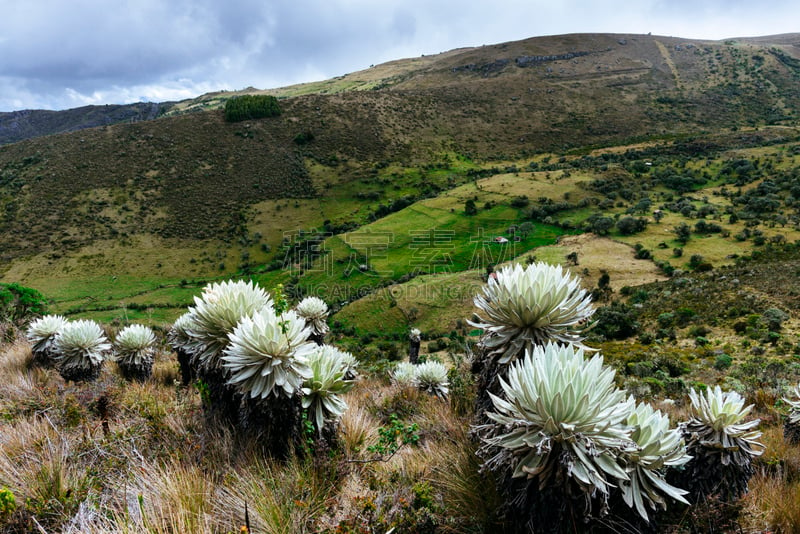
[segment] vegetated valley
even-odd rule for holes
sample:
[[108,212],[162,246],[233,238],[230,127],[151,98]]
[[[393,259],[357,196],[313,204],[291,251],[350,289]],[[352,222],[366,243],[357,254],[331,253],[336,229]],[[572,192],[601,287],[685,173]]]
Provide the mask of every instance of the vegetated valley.
[[[97,109],[62,115],[0,117],[0,164],[0,310],[3,321],[0,354],[0,526],[4,532],[427,532],[800,532],[800,315],[800,38],[797,34],[713,42],[655,36],[575,34],[470,48],[379,65],[331,80],[274,90],[219,93],[151,108],[136,123],[96,118]],[[603,369],[550,346],[539,357],[564,364],[548,380],[570,375],[576,406],[563,397],[537,405],[572,407],[570,418],[588,410],[576,385],[592,372],[594,406],[609,405],[599,422],[570,422],[580,435],[562,443],[543,426],[506,448],[502,428],[536,429],[534,418],[520,425],[497,422],[513,412],[488,396],[509,396],[531,340],[578,337],[603,357]],[[591,318],[575,303],[569,333],[503,322],[523,297],[492,292],[491,287],[524,287],[524,276],[503,267],[515,264],[529,276],[551,277],[523,294],[543,303],[561,281],[546,266],[561,266],[591,301]],[[31,336],[32,321],[51,315],[100,324],[109,344],[96,352],[117,355],[87,373],[64,377],[68,335],[63,331],[56,366]],[[280,344],[227,342],[233,332],[241,342],[260,329],[289,343],[273,364],[298,390],[284,400],[274,383],[243,375],[232,393],[219,371],[236,375],[254,345],[268,353]],[[324,341],[357,361],[326,372],[318,349],[307,368],[287,355],[299,345],[290,334],[303,316]],[[131,379],[121,353],[129,325],[147,325],[156,341],[135,358],[152,359],[144,380]],[[225,104],[244,95],[277,97],[279,116],[226,121]],[[228,315],[213,311],[229,290],[237,305],[257,299],[244,315],[262,318],[220,326]],[[704,434],[701,397],[714,405],[715,437]],[[611,421],[629,395],[639,403],[636,416]],[[667,447],[677,428],[694,461]],[[640,440],[635,456],[597,428],[615,429],[614,440]],[[424,370],[401,366],[417,346]],[[187,314],[194,321],[183,338],[177,321]],[[669,416],[670,435],[648,408]],[[707,453],[691,436],[721,444]],[[711,485],[690,489],[684,473]],[[529,475],[510,476],[517,466],[531,463]],[[129,122],[133,110],[112,112]],[[193,364],[178,363],[185,348]]]

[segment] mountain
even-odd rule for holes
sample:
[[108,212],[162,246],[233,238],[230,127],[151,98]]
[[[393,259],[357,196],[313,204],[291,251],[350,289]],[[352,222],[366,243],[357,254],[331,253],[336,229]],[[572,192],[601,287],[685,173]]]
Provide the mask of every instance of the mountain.
[[0,145],[16,142],[31,138],[75,131],[82,129],[127,122],[135,122],[154,119],[161,115],[166,110],[172,107],[172,103],[134,103],[136,104],[118,105],[86,106],[61,111],[39,110],[25,110],[9,112],[0,112]]
[[[326,81],[266,91],[221,92],[174,104],[108,108],[127,122],[116,124],[97,107],[57,112],[59,116],[90,117],[104,126],[38,137],[0,146],[0,255],[6,275],[24,279],[31,260],[46,274],[70,257],[109,258],[108,243],[123,243],[133,251],[144,242],[170,254],[175,278],[230,273],[233,265],[252,263],[254,256],[281,246],[283,231],[327,227],[335,232],[353,228],[491,172],[489,167],[512,168],[547,153],[565,156],[588,153],[592,148],[644,142],[667,142],[705,135],[692,151],[709,150],[718,131],[762,142],[783,136],[781,128],[796,125],[800,103],[800,34],[718,41],[703,41],[648,35],[570,34],[455,50],[432,56],[394,61]],[[235,123],[226,122],[220,108],[228,98],[249,92],[278,95],[283,113],[278,117]],[[141,254],[104,263],[106,271],[119,273],[164,272],[167,262]],[[159,119],[131,121],[134,110],[140,117],[160,115]],[[178,250],[195,250],[178,259]],[[64,130],[69,120],[54,121]]]

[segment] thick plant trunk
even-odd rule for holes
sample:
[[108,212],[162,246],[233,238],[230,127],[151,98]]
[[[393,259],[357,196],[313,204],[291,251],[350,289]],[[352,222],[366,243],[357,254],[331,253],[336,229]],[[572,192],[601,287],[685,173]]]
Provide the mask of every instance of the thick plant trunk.
[[152,375],[153,362],[152,360],[138,365],[134,364],[128,364],[124,362],[118,362],[118,366],[122,375],[126,380],[142,382],[146,381]]
[[409,336],[409,362],[416,365],[419,360],[419,356],[421,341],[421,335],[419,329],[412,329],[412,330]]
[[301,400],[299,394],[291,397],[279,397],[271,396],[265,399],[245,397],[241,404],[240,427],[244,434],[262,444],[269,455],[279,458],[285,458],[293,450],[301,448],[303,437]]
[[88,367],[77,367],[59,368],[59,372],[65,381],[82,382],[94,382],[99,376],[102,366],[102,362],[97,365],[91,365]]
[[181,376],[181,382],[183,386],[187,386],[192,383],[196,376],[192,364],[192,354],[180,348],[175,348]]
[[784,424],[784,436],[785,440],[794,445],[800,444],[800,424],[791,424],[787,418]]

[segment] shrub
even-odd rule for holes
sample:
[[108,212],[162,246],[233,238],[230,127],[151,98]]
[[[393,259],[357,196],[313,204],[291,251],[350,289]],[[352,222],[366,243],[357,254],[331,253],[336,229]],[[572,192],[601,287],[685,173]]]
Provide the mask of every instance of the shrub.
[[715,369],[720,370],[718,371],[723,371],[729,368],[732,364],[732,359],[730,355],[726,354],[721,354],[717,356],[714,365]]
[[631,306],[617,301],[608,306],[598,308],[594,318],[597,320],[596,326],[593,330],[593,334],[602,336],[607,339],[625,339],[637,333],[641,326],[638,320],[636,309]]
[[616,226],[620,233],[624,235],[631,235],[645,230],[647,226],[647,219],[642,217],[636,218],[630,216],[626,216],[617,221]]
[[1,282],[0,287],[0,322],[15,322],[24,321],[31,317],[39,316],[46,313],[47,307],[47,302],[43,295],[37,290],[14,283],[6,284]]

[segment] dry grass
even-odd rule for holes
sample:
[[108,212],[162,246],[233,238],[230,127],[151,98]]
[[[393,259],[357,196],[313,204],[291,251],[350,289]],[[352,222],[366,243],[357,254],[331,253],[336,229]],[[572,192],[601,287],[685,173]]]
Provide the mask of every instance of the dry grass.
[[780,475],[758,473],[750,481],[750,493],[745,497],[749,521],[752,527],[760,532],[771,532],[777,534],[792,534],[800,532],[800,480],[788,481]]
[[[205,419],[197,392],[177,386],[173,380],[174,362],[166,357],[157,363],[153,379],[140,383],[123,382],[114,365],[107,365],[96,383],[66,384],[56,371],[29,368],[30,350],[25,340],[3,347],[0,362],[0,487],[6,487],[16,496],[17,512],[0,525],[0,529],[19,532],[37,531],[81,533],[151,533],[206,532],[235,533],[245,524],[245,505],[253,532],[283,533],[318,532],[364,520],[385,531],[397,524],[413,531],[416,525],[446,511],[448,524],[469,525],[477,521],[469,503],[481,502],[485,484],[471,477],[471,452],[466,421],[452,414],[448,403],[415,390],[399,389],[378,378],[361,378],[356,388],[346,396],[350,408],[340,423],[340,448],[296,454],[283,461],[270,459],[260,447]],[[368,447],[378,442],[378,431],[393,413],[400,414],[403,424],[418,423],[419,444],[405,445],[387,461],[377,460]],[[424,505],[415,504],[415,494],[432,491],[432,501]],[[104,397],[107,410],[98,409],[100,399]],[[457,503],[453,517],[449,502]],[[446,480],[452,470],[455,480]]]
[[[0,361],[0,396],[3,416],[0,422],[0,484],[15,493],[19,511],[0,525],[0,529],[16,532],[44,532],[145,534],[172,534],[180,532],[213,532],[233,534],[245,523],[245,505],[253,533],[292,533],[349,531],[446,532],[487,532],[495,530],[498,501],[491,478],[480,473],[475,443],[469,433],[469,416],[459,416],[448,402],[415,390],[391,385],[381,377],[363,377],[346,398],[350,408],[340,422],[339,447],[332,450],[323,447],[279,461],[268,457],[259,447],[226,428],[205,420],[197,393],[170,382],[174,361],[165,357],[159,364],[159,377],[142,383],[125,383],[109,365],[95,384],[66,384],[55,371],[28,368],[29,350],[22,341],[4,347]],[[759,474],[753,478],[741,524],[782,533],[800,530],[795,502],[800,496],[800,447],[785,444],[779,424],[764,428],[765,456],[758,461]],[[418,444],[404,445],[391,457],[378,458],[367,448],[379,441],[379,429],[388,427],[392,413],[398,415],[403,425],[417,424]],[[108,398],[107,430],[96,407],[99,397]],[[686,406],[666,406],[673,420],[685,420]]]

